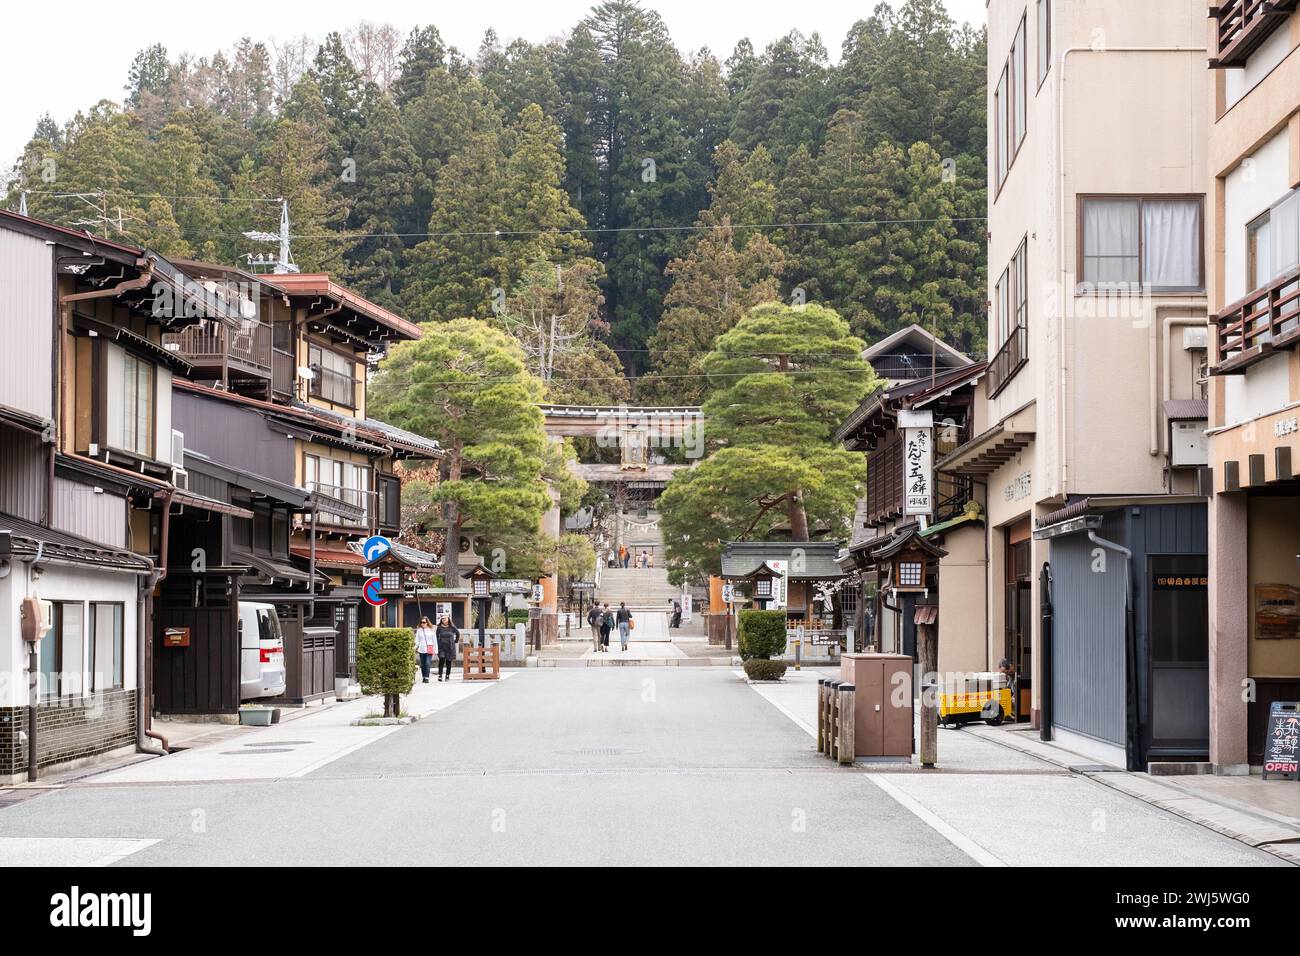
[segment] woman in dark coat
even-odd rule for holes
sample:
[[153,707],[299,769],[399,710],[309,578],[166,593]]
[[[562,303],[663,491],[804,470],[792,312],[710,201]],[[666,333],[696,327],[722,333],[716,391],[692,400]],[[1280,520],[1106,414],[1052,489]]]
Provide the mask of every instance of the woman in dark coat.
[[450,681],[451,667],[455,657],[457,647],[460,642],[460,633],[451,620],[449,616],[444,614],[440,619],[436,632],[438,659],[438,681]]

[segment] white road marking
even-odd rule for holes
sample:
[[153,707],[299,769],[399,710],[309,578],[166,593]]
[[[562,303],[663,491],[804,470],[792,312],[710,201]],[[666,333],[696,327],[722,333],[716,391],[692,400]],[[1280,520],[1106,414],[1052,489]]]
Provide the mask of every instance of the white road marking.
[[[791,710],[764,692],[760,686],[750,684],[751,688],[755,690],[761,697],[769,702],[807,734],[816,739],[816,732],[815,728],[800,718]],[[734,670],[734,674],[743,680],[747,680],[747,676],[743,670]]]
[[[954,828],[880,774],[868,773],[863,775],[897,802],[982,866],[991,867],[1004,867],[1006,863],[974,840]],[[816,729],[798,716],[789,708],[764,691],[762,685],[750,685],[757,693],[780,711],[806,733],[816,740]],[[732,671],[740,678],[746,678],[743,670]]]
[[106,867],[158,843],[158,839],[115,839],[58,837],[54,838],[34,837],[0,837],[0,866],[8,867],[31,866],[57,866]]
[[909,811],[982,866],[989,867],[1003,867],[1008,865],[985,848],[950,825],[881,775],[867,772],[864,776]]

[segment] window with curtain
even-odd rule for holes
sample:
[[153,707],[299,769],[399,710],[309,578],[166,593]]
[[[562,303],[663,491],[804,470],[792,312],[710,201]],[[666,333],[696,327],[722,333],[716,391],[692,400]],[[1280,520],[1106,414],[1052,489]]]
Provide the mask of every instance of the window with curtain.
[[40,643],[39,659],[42,682],[42,697],[46,699],[80,695],[85,687],[83,675],[85,663],[84,640],[84,605],[79,602],[54,602],[52,626]]
[[1026,18],[1022,17],[994,95],[994,137],[996,184],[999,189],[1007,176],[1026,134],[1027,125],[1026,74]]
[[1040,86],[1046,77],[1051,65],[1051,0],[1037,0],[1037,30],[1038,82]]
[[1016,291],[1015,301],[1014,328],[1027,327],[1028,276],[1027,269],[1027,236],[1019,246],[1012,262],[1012,268],[1016,277],[1015,287]]
[[1011,54],[1012,74],[1012,99],[1014,104],[1013,117],[1013,144],[1012,157],[1017,152],[1026,135],[1027,116],[1026,49],[1026,21],[1023,17],[1014,41]]
[[1006,339],[1009,333],[1009,295],[1008,297],[1010,272],[1009,267],[1004,270],[995,287],[994,300],[994,306],[996,326],[995,331],[995,341],[990,344],[992,351],[996,351]]
[[123,604],[92,602],[90,615],[91,631],[91,666],[92,690],[97,691],[123,688]]
[[1293,191],[1270,210],[1271,232],[1270,254],[1271,266],[1271,273],[1265,283],[1287,271],[1300,265],[1300,190]]
[[149,457],[153,456],[154,372],[153,365],[129,353],[124,353],[122,360],[122,392],[120,432],[123,450]]
[[1139,198],[1090,198],[1081,201],[1081,283],[1085,292],[1092,289],[1164,292],[1198,292],[1203,290],[1202,265],[1202,201],[1198,199]]
[[1007,164],[1007,153],[1006,144],[1008,124],[1007,119],[1007,70],[1004,68],[994,95],[994,108],[995,126],[994,133],[996,161],[996,182],[999,188],[1006,178]]

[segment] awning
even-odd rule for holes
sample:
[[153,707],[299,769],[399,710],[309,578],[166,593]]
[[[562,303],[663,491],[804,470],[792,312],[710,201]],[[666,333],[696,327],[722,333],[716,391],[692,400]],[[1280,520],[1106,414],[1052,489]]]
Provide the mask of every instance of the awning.
[[844,572],[835,561],[843,543],[832,541],[797,542],[786,541],[739,542],[724,542],[719,576],[732,579],[746,578],[767,562],[784,561],[787,565],[786,577],[791,580],[835,580],[844,576]]
[[[318,544],[315,554],[316,564],[318,569],[322,567],[337,568],[359,571],[365,569],[365,560],[361,555],[350,550],[330,547],[323,547]],[[311,551],[310,547],[295,546],[290,549],[292,555],[304,561],[311,562]]]
[[39,554],[44,558],[72,562],[90,567],[114,568],[144,574],[153,568],[148,559],[125,550],[110,548],[71,534],[40,526],[7,514],[0,513],[0,559],[13,555],[32,556]]
[[305,490],[262,476],[242,471],[220,464],[187,449],[185,457],[185,470],[194,471],[218,479],[261,496],[287,504],[298,510],[303,510],[309,496]]
[[1036,414],[1033,403],[1009,415],[996,425],[962,445],[937,462],[936,471],[976,476],[987,476],[1018,455],[1034,441],[1036,428]]
[[240,551],[232,552],[232,559],[237,562],[248,564],[264,577],[304,584],[310,582],[310,577],[306,572],[300,571],[290,565],[276,561],[268,557]]
[[1176,421],[1208,420],[1208,401],[1204,399],[1172,399],[1163,401],[1163,410],[1168,420]]
[[252,519],[253,514],[250,510],[225,502],[179,488],[174,491],[171,503],[235,517]]

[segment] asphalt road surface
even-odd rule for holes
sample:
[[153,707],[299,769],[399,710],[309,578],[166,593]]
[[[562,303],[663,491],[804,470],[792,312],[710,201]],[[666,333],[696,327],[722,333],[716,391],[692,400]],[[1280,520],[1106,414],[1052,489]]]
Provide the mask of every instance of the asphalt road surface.
[[[873,773],[834,766],[816,754],[812,739],[797,723],[726,668],[527,669],[430,717],[369,743],[301,777],[197,782],[109,782],[96,777],[0,809],[0,861],[55,848],[70,837],[103,851],[96,861],[127,865],[552,864],[849,865],[898,864],[945,866],[1016,864],[1277,864],[1277,859],[1088,781],[988,743],[989,766],[948,773]],[[293,724],[310,740],[310,719]]]

